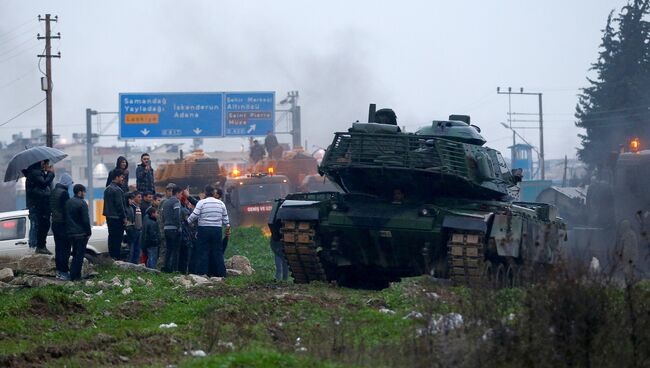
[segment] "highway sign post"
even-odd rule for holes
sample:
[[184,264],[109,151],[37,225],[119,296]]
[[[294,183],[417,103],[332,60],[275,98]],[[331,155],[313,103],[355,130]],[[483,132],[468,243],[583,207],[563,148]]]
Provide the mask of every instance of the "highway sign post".
[[275,96],[274,92],[217,92],[215,93],[123,93],[119,94],[120,122],[119,139],[196,138],[251,136],[260,136],[274,130],[274,118]]

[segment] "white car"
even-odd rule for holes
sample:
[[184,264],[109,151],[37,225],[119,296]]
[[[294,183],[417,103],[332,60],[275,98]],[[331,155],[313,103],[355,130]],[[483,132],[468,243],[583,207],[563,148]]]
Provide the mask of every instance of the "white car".
[[[17,211],[7,212],[0,213],[0,256],[6,256],[14,258],[18,258],[31,253],[28,244],[28,237],[30,226],[30,222],[28,216],[28,210],[21,210]],[[108,236],[108,231],[106,225],[101,226],[92,226],[92,234],[89,240],[86,251],[87,258],[92,259],[97,256],[108,252],[108,246],[107,242]],[[50,230],[47,237],[46,246],[53,254],[55,250],[55,244],[53,236]]]

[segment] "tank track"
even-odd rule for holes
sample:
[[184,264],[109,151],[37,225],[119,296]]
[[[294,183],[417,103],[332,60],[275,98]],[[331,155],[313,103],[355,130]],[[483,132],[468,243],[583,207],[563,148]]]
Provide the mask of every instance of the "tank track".
[[457,231],[452,233],[447,244],[448,251],[449,273],[449,277],[454,284],[462,284],[471,286],[475,285],[477,286],[485,283],[485,270],[486,270],[484,233],[470,233]]
[[327,282],[326,273],[318,255],[318,247],[315,241],[315,232],[316,221],[282,221],[282,226],[281,230],[284,253],[290,270],[295,283],[308,283],[314,281],[320,281]]

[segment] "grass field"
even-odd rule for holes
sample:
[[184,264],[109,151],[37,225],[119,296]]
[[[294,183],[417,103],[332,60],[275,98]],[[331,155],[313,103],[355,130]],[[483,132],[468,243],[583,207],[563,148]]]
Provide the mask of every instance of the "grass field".
[[[288,367],[407,366],[411,367],[482,366],[549,366],[647,366],[650,342],[650,292],[644,283],[624,290],[578,280],[553,280],[544,285],[526,288],[498,290],[452,287],[424,277],[405,280],[381,291],[352,290],[321,283],[302,285],[274,282],[272,254],[260,230],[252,228],[235,230],[226,255],[241,254],[249,258],[257,272],[253,276],[228,278],[222,283],[188,289],[176,286],[169,275],[137,274],[103,267],[95,279],[109,282],[117,275],[121,280],[143,278],[154,286],[142,285],[134,281],[131,294],[123,295],[120,287],[104,289],[79,283],[72,286],[53,286],[0,293],[0,366],[56,366],[79,367],[114,365],[140,366],[235,367]],[[160,324],[176,323],[176,328],[162,329]],[[199,350],[207,356],[193,356]]]

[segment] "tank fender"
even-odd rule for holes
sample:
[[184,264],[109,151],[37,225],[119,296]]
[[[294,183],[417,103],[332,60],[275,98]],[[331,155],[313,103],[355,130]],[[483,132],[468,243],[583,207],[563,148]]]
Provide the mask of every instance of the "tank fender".
[[292,200],[285,200],[277,210],[276,219],[283,220],[318,220],[320,211],[320,201]]
[[487,233],[488,225],[492,217],[493,213],[482,213],[478,214],[470,213],[452,213],[453,214],[446,215],[443,220],[442,227],[446,228],[473,231],[477,231]]
[[507,214],[498,214],[494,216],[494,219],[490,233],[490,238],[495,240],[497,252],[499,256],[519,258],[522,238],[523,221],[520,216],[513,216],[511,212]]

